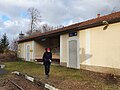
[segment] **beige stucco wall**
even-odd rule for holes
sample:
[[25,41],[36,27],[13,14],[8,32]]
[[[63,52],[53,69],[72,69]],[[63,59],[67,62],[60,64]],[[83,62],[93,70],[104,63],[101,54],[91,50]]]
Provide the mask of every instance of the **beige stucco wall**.
[[116,23],[114,24],[110,24],[108,28],[106,29],[108,30],[103,30],[103,26],[89,29],[91,30],[90,35],[90,52],[92,56],[90,59],[90,63],[91,65],[109,67],[116,68],[120,68],[120,23]]
[[34,51],[34,41],[28,41],[30,42],[26,42],[20,43],[18,45],[18,55],[21,59],[22,58],[26,60],[26,52],[27,54],[26,49],[27,45],[31,46],[30,47],[30,56],[31,62],[34,58],[34,53],[33,55]]
[[67,63],[67,40],[69,39],[68,34],[63,34],[65,35],[60,35],[60,63]]
[[42,56],[45,51],[45,47],[39,43],[37,42],[35,42],[35,58],[38,59],[42,59]]
[[79,53],[80,57],[79,56],[80,60],[79,58],[80,62],[80,64],[86,64],[86,50],[85,52],[86,48],[86,31],[83,30],[77,33],[79,33],[79,44],[80,42],[79,47],[79,51],[80,49]]
[[25,58],[25,57],[24,53],[25,55],[24,43],[19,43],[18,46],[18,56],[21,58]]
[[[107,29],[108,30],[103,30],[103,27],[105,26],[102,26],[86,29],[78,32],[79,43],[79,47],[80,65],[84,65],[87,67],[83,69],[88,69],[90,68],[86,66],[96,66],[110,68],[115,68],[120,69],[120,23],[113,23],[115,24],[110,24]],[[60,61],[64,63],[67,63],[67,41],[70,37],[69,38],[68,34],[65,34],[60,36],[60,41],[61,49],[60,47],[61,52]]]
[[[84,69],[85,69],[101,72],[114,73],[119,74],[115,71],[118,69],[120,69],[120,23],[113,23],[115,24],[110,24],[107,29],[108,30],[103,30],[103,28],[104,26],[97,27],[91,28],[81,31],[79,31],[80,37],[80,65],[83,66],[84,64]],[[88,34],[87,33],[89,30],[89,39],[87,40],[86,38]],[[86,53],[87,48],[89,48],[90,46],[89,53]],[[90,39],[90,44],[88,47],[87,43]],[[87,58],[86,54],[90,56]],[[83,50],[83,54],[81,54],[82,52],[82,48]]]

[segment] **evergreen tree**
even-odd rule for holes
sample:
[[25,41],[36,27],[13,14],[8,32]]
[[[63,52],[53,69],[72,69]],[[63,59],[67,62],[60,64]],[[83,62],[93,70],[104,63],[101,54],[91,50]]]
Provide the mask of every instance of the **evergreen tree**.
[[6,33],[5,33],[0,40],[0,53],[4,53],[7,49],[8,51],[8,47],[9,43],[8,39],[6,35]]

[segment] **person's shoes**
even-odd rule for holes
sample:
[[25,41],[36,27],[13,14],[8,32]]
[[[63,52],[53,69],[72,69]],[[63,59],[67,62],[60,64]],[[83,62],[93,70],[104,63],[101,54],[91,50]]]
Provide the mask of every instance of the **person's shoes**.
[[49,75],[46,75],[45,78],[48,79],[49,77]]

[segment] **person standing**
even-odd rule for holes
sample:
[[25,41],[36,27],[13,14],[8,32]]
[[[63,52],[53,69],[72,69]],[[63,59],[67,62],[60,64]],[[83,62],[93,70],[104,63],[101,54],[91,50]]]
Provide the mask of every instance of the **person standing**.
[[45,68],[45,72],[46,78],[49,78],[50,67],[52,58],[51,48],[46,48],[45,51],[47,52],[44,52],[43,57],[43,64]]

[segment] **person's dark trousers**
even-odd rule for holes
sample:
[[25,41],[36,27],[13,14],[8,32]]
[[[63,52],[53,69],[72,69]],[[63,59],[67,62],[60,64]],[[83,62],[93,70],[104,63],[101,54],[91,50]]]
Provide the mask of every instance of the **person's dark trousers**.
[[49,75],[50,69],[50,64],[46,64],[48,65],[45,65],[45,74],[48,75]]

